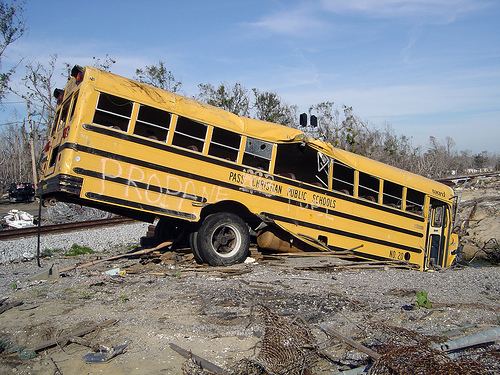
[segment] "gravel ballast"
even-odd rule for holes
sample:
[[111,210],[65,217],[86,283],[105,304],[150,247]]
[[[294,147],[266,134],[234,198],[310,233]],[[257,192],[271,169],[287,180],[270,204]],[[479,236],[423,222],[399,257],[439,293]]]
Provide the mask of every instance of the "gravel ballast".
[[[64,251],[68,250],[75,244],[83,247],[87,247],[96,252],[104,252],[119,246],[139,245],[141,237],[145,236],[150,224],[141,222],[129,224],[76,231],[41,236],[40,247],[40,251],[60,249]],[[37,236],[31,236],[26,238],[4,241],[0,241],[0,263],[6,263],[17,260],[26,258],[30,259],[36,256],[37,250]]]

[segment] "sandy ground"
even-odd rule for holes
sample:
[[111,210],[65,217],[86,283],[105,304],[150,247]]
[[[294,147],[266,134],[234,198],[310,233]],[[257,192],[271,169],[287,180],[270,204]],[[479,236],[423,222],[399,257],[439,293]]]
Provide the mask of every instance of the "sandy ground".
[[[164,257],[160,262],[132,259],[101,263],[91,267],[68,271],[66,277],[53,281],[26,281],[26,277],[39,271],[33,262],[15,264],[16,272],[12,275],[3,265],[0,269],[2,295],[9,298],[9,302],[20,301],[24,304],[0,314],[1,340],[29,348],[54,337],[62,337],[69,332],[112,319],[118,320],[115,324],[95,331],[85,336],[92,341],[110,347],[127,344],[126,351],[106,363],[86,364],[82,357],[92,351],[81,344],[59,345],[40,351],[35,359],[22,360],[16,355],[2,359],[0,374],[55,374],[58,367],[62,374],[182,374],[181,367],[185,359],[168,347],[173,343],[221,366],[228,366],[245,357],[255,359],[264,327],[250,316],[252,306],[263,304],[275,312],[288,317],[301,316],[307,321],[319,342],[329,341],[317,326],[323,322],[345,335],[363,342],[367,339],[364,330],[369,322],[378,322],[435,335],[451,332],[450,336],[460,336],[488,329],[499,324],[500,298],[500,271],[498,267],[454,269],[427,273],[399,269],[345,270],[341,271],[296,269],[308,265],[323,266],[345,262],[330,258],[290,258],[222,268],[197,267],[186,261],[173,263]],[[342,345],[336,345],[326,350],[339,362],[322,365],[330,372],[360,364],[365,356]],[[43,259],[43,266],[48,267],[53,263],[61,267],[87,262],[89,257],[66,259],[57,256]],[[432,305],[429,309],[416,307],[415,291],[425,290]],[[134,274],[103,276],[103,272],[116,267]],[[177,258],[189,258],[181,252]]]
[[[432,272],[422,272],[384,267],[356,270],[347,268],[333,269],[334,264],[346,265],[346,261],[323,257],[304,257],[296,258],[272,257],[252,263],[220,268],[196,266],[185,251],[159,253],[151,257],[116,260],[65,272],[64,277],[56,280],[28,281],[28,277],[40,271],[35,261],[0,264],[0,297],[8,298],[5,303],[19,301],[24,303],[0,314],[0,346],[30,348],[49,339],[60,338],[82,328],[114,318],[117,322],[84,336],[88,340],[110,347],[127,344],[125,351],[106,363],[85,363],[83,356],[93,351],[78,343],[59,344],[39,351],[34,359],[20,359],[16,353],[0,358],[0,374],[182,374],[181,366],[186,360],[168,346],[173,343],[225,368],[244,358],[256,359],[264,329],[257,319],[251,316],[252,307],[260,304],[285,317],[303,317],[319,342],[329,343],[318,324],[324,323],[345,335],[367,345],[374,343],[368,332],[369,322],[400,327],[428,334],[460,337],[500,325],[500,267],[461,267]],[[473,252],[491,237],[499,238],[498,183],[479,190],[467,190],[459,222],[470,214],[474,201],[488,202],[478,206],[474,218],[463,231]],[[335,341],[325,349],[335,361],[319,364],[313,373],[331,373],[362,364],[367,356]],[[41,259],[43,270],[54,264],[60,269],[85,263],[98,257],[108,257],[128,250],[115,248],[114,253],[68,257],[57,254]],[[426,291],[431,304],[430,308],[417,307],[416,291]],[[117,268],[128,273],[122,275],[106,275],[102,273]]]

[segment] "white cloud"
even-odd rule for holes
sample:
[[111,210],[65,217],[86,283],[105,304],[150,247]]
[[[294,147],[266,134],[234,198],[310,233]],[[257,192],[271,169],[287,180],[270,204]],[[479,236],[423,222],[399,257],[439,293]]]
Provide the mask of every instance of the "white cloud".
[[351,0],[347,1],[343,0],[320,0],[323,7],[330,11],[341,14],[348,13],[353,13],[362,14],[370,17],[391,18],[409,17],[410,18],[428,18],[433,19],[438,22],[451,22],[460,14],[480,9],[489,6],[491,2],[486,0]]
[[306,8],[301,7],[283,12],[279,12],[262,16],[258,22],[244,23],[243,25],[249,26],[256,29],[283,35],[304,36],[314,35],[319,32],[323,32],[327,30],[329,26],[317,18],[314,14],[314,6],[309,6]]

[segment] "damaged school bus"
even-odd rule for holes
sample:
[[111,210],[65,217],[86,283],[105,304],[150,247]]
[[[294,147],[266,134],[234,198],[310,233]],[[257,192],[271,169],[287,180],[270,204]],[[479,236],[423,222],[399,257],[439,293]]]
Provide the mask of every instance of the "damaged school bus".
[[335,148],[296,129],[242,117],[205,104],[91,67],[75,66],[65,90],[55,90],[58,106],[45,153],[38,195],[45,200],[61,200],[94,207],[151,223],[158,218],[155,235],[157,242],[188,240],[197,261],[217,265],[228,265],[243,261],[248,254],[251,235],[256,236],[259,247],[282,251],[315,250],[335,252],[351,249],[357,257],[374,260],[406,260],[422,271],[433,265],[449,266],[454,258],[459,238],[451,232],[453,217],[453,190],[441,183]]

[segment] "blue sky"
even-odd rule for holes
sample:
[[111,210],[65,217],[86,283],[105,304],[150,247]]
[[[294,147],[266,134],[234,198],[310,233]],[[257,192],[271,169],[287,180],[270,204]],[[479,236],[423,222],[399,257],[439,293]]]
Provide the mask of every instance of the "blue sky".
[[[104,59],[107,54],[117,61],[112,67],[112,72],[132,78],[135,70],[162,60],[178,80],[182,80],[184,95],[197,95],[199,83],[241,83],[243,87],[275,92],[289,104],[298,105],[301,112],[306,112],[310,105],[325,101],[352,106],[355,114],[378,129],[390,124],[397,133],[411,137],[414,145],[426,146],[430,135],[442,140],[448,135],[455,140],[457,150],[500,152],[500,0],[286,0],[136,1],[75,1],[27,0],[26,13],[29,33],[9,48],[2,60],[2,70],[21,57],[45,63],[56,53],[61,71],[64,62],[82,65],[93,65],[92,56]],[[16,97],[8,98],[0,116],[7,119]],[[16,80],[23,76],[20,68]],[[59,87],[65,86],[61,76]]]

